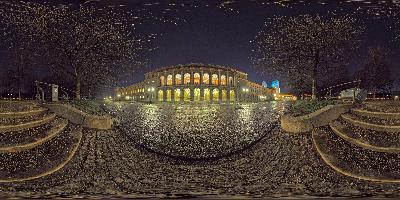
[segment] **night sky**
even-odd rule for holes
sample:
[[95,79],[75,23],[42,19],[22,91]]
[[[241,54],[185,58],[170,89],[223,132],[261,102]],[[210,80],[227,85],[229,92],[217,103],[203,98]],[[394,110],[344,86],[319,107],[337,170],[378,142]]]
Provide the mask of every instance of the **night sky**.
[[[146,14],[151,17],[143,17],[137,31],[143,35],[155,34],[157,37],[151,43],[158,48],[147,54],[148,65],[144,68],[132,73],[128,78],[120,81],[119,85],[124,86],[144,80],[143,73],[162,67],[180,64],[195,63],[213,64],[233,67],[248,73],[249,79],[258,82],[275,80],[277,76],[270,74],[264,74],[259,70],[254,68],[251,61],[252,51],[255,47],[251,42],[264,27],[264,22],[270,17],[284,15],[312,14],[317,13],[324,15],[328,10],[344,14],[353,13],[362,20],[367,28],[359,53],[354,55],[348,66],[350,72],[355,72],[358,66],[365,55],[368,47],[379,45],[388,48],[391,52],[391,62],[395,72],[395,76],[400,77],[400,58],[399,43],[392,42],[393,34],[390,28],[393,24],[394,17],[386,17],[393,14],[392,10],[400,9],[399,5],[390,1],[378,1],[382,4],[372,4],[362,1],[346,3],[342,1],[304,1],[313,3],[289,3],[284,5],[270,1],[247,0],[225,1],[213,0],[185,1],[169,1],[161,0],[157,1],[117,0],[103,0],[89,3],[90,6],[118,6],[123,5],[123,9],[130,10],[139,10],[144,8]],[[56,0],[47,2],[57,4],[68,4],[79,5],[79,1]],[[2,62],[1,69],[7,68],[6,62]],[[159,20],[160,17],[169,21]]]

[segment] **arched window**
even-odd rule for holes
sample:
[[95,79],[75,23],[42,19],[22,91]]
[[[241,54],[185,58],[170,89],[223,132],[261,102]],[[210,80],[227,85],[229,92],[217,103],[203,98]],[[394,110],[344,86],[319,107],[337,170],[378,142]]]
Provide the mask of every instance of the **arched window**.
[[178,85],[182,84],[182,75],[180,74],[176,74],[175,77],[175,84]]
[[199,73],[195,73],[194,76],[194,84],[199,85],[200,83],[200,74]]
[[184,101],[190,101],[191,99],[190,94],[191,96],[191,90],[189,88],[185,88],[187,89],[184,89]]
[[201,97],[200,99],[200,89],[199,88],[195,88],[194,91],[194,101],[200,101]]
[[230,86],[234,86],[233,83],[233,77],[229,77],[228,80],[228,81],[230,85]]
[[221,98],[223,102],[227,101],[227,91],[226,90],[222,90],[221,92],[222,96],[221,94],[222,97]]
[[219,91],[216,87],[213,91],[213,101],[215,102],[219,101]]
[[207,88],[206,87],[203,91],[204,98],[203,96],[204,100],[205,101],[210,101],[210,90]]
[[165,78],[166,77],[162,76],[160,78],[160,86],[164,86],[165,82]]
[[166,101],[171,102],[171,90],[167,90],[166,93]]
[[226,76],[225,75],[221,75],[220,80],[221,78],[220,83],[222,86],[226,86],[227,82],[226,84]]
[[190,75],[191,74],[188,73],[184,74],[184,84],[190,84]]
[[234,90],[230,90],[230,101],[235,101],[235,91]]
[[209,84],[209,74],[205,73],[203,75],[203,84]]
[[172,75],[168,75],[167,78],[167,85],[169,86],[173,84],[173,80],[171,79],[173,79]]
[[163,90],[159,90],[158,93],[158,100],[161,102],[165,101],[164,100],[164,95]]
[[218,85],[218,75],[217,74],[213,74],[212,77],[212,84],[214,85]]
[[181,93],[180,89],[175,89],[174,94],[174,101],[179,102],[180,100]]

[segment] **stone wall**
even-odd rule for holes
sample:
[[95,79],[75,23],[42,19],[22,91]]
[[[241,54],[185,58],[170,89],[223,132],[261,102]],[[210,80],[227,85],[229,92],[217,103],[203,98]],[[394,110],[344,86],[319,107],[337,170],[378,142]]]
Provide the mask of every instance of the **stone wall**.
[[84,127],[89,128],[103,130],[107,130],[112,128],[113,122],[111,117],[109,116],[99,116],[88,114],[73,107],[68,105],[62,104],[45,104],[44,106],[51,110],[53,112],[62,117],[67,119],[73,123],[81,125]]
[[340,117],[340,115],[349,111],[352,106],[351,104],[341,104],[339,105],[329,105],[317,111],[310,114],[304,116],[294,117],[290,115],[283,115],[281,119],[281,125],[282,129],[288,132],[293,133],[309,132],[314,128],[323,126],[327,125],[332,121]]

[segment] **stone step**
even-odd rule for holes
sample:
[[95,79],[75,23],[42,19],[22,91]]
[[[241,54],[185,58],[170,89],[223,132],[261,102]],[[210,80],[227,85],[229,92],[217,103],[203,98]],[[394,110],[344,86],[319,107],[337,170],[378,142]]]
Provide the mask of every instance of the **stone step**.
[[24,117],[32,116],[41,114],[47,111],[47,109],[43,108],[34,108],[36,109],[26,111],[10,112],[0,112],[0,118],[9,119],[23,118]]
[[329,124],[333,132],[340,137],[348,142],[352,143],[352,144],[357,146],[375,151],[381,152],[394,153],[400,153],[400,133],[392,132],[381,132],[369,130],[354,126],[342,120],[336,120]]
[[34,101],[8,101],[0,100],[0,113],[15,112],[20,112],[32,110],[35,110],[39,108],[38,102]]
[[374,118],[369,118],[352,114],[343,114],[342,113],[341,118],[348,123],[352,124],[354,126],[360,127],[366,129],[383,132],[400,132],[400,121],[398,120],[386,120]]
[[33,117],[22,118],[21,120],[17,121],[7,121],[7,122],[0,125],[0,133],[25,130],[32,128],[37,127],[50,122],[55,119],[56,115],[47,113],[46,114],[35,116],[37,117],[31,118]]
[[375,118],[386,120],[400,120],[400,113],[394,113],[382,112],[372,111],[365,109],[352,109],[351,112],[356,115],[364,117]]
[[41,125],[41,126],[25,130],[20,131],[8,132],[0,133],[0,153],[8,153],[17,152],[25,150],[34,148],[52,139],[58,134],[64,130],[68,123],[68,120],[60,118],[56,118],[55,120],[49,123]]
[[337,172],[347,176],[363,180],[372,181],[394,183],[400,183],[400,154],[378,152],[362,148],[354,145],[339,137],[331,131],[329,127],[314,129],[312,137],[314,144],[323,161],[334,170]]
[[377,112],[397,113],[400,113],[400,101],[376,101],[372,102],[366,102],[364,108],[365,106],[365,109],[370,111]]
[[51,174],[61,169],[72,159],[79,147],[82,137],[82,128],[71,124],[70,123],[65,130],[56,137],[45,143],[32,149],[16,153],[0,153],[0,183],[15,182],[19,182],[31,180],[43,177]]

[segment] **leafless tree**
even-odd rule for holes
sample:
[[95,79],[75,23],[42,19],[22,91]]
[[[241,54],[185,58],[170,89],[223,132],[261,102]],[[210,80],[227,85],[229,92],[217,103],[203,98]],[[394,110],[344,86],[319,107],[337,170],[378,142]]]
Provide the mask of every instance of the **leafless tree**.
[[392,72],[390,64],[388,60],[388,50],[382,47],[375,47],[369,49],[367,57],[363,64],[360,68],[358,72],[358,76],[361,81],[361,86],[374,94],[374,98],[377,91],[382,90],[382,91],[389,90],[392,85],[393,81]]
[[256,38],[256,48],[254,51],[255,55],[253,59],[255,65],[269,72],[277,73],[284,76],[292,85],[301,84],[307,81],[306,85],[311,86],[312,94],[312,99],[316,99],[318,76],[319,73],[328,76],[327,72],[333,69],[338,63],[342,63],[346,60],[353,50],[357,48],[360,41],[360,37],[363,31],[363,27],[358,24],[357,20],[349,16],[337,16],[332,14],[326,17],[306,15],[302,15],[294,17],[281,17],[275,18],[265,23],[265,28]]
[[134,35],[131,22],[123,15],[111,9],[97,9],[93,7],[86,7],[82,6],[78,9],[68,6],[53,6],[41,4],[18,2],[20,3],[6,3],[7,8],[0,11],[3,15],[2,20],[6,27],[8,35],[15,35],[10,42],[13,43],[20,43],[17,45],[31,47],[33,53],[40,54],[43,64],[49,67],[53,72],[62,73],[66,79],[68,75],[75,81],[75,92],[76,99],[81,99],[81,86],[83,82],[87,85],[94,84],[100,84],[108,82],[119,75],[136,68],[142,64],[139,54],[144,50],[144,41]]

